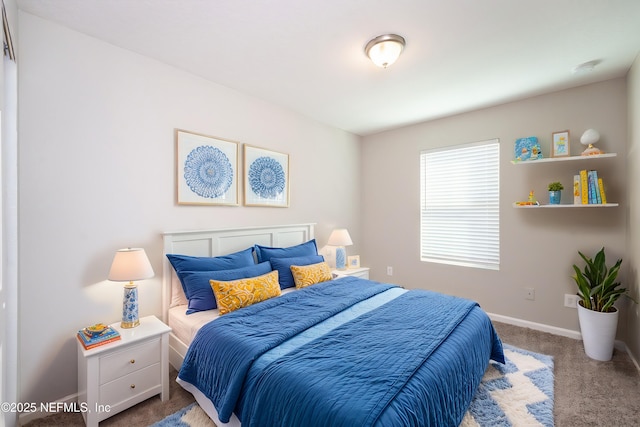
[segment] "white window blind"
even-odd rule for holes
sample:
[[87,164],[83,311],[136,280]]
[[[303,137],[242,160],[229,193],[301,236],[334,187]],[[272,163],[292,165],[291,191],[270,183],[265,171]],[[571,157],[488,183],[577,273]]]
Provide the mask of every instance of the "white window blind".
[[490,269],[499,269],[500,256],[499,239],[499,140],[492,140],[421,152],[421,261],[427,261]]

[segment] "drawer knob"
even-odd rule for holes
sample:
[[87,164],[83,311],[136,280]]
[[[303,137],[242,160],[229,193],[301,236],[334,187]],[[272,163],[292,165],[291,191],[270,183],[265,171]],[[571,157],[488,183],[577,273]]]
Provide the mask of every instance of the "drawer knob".
[[131,384],[130,387],[131,389],[135,389],[135,384]]
[[131,359],[130,362],[132,364],[136,363],[135,362],[135,359]]

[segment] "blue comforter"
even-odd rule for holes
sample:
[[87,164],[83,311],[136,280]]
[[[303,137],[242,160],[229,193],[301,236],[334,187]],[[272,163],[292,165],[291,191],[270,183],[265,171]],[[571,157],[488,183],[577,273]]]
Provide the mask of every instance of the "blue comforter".
[[[501,344],[486,314],[472,301],[426,291],[399,291],[395,286],[349,277],[317,285],[230,313],[204,326],[195,337],[188,351],[179,375],[181,379],[194,385],[214,403],[221,421],[226,423],[234,410],[245,426],[288,426],[459,425],[490,358],[503,362]],[[360,306],[375,300],[382,301],[314,334],[315,330],[348,312],[351,306]]]

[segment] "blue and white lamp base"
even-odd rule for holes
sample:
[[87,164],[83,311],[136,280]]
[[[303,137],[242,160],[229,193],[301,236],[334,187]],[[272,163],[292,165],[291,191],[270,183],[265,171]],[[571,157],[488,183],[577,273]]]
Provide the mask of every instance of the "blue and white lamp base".
[[336,268],[341,270],[346,268],[346,251],[344,247],[342,246],[338,246],[335,251],[336,257]]
[[133,328],[139,325],[138,306],[138,293],[136,285],[130,283],[124,287],[123,309],[121,327],[124,328]]

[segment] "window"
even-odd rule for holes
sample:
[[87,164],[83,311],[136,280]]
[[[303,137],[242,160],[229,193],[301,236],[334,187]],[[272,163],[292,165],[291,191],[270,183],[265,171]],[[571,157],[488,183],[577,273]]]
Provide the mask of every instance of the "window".
[[481,142],[425,151],[421,151],[421,261],[442,263],[498,270],[500,258],[499,243],[499,141],[495,139]]

